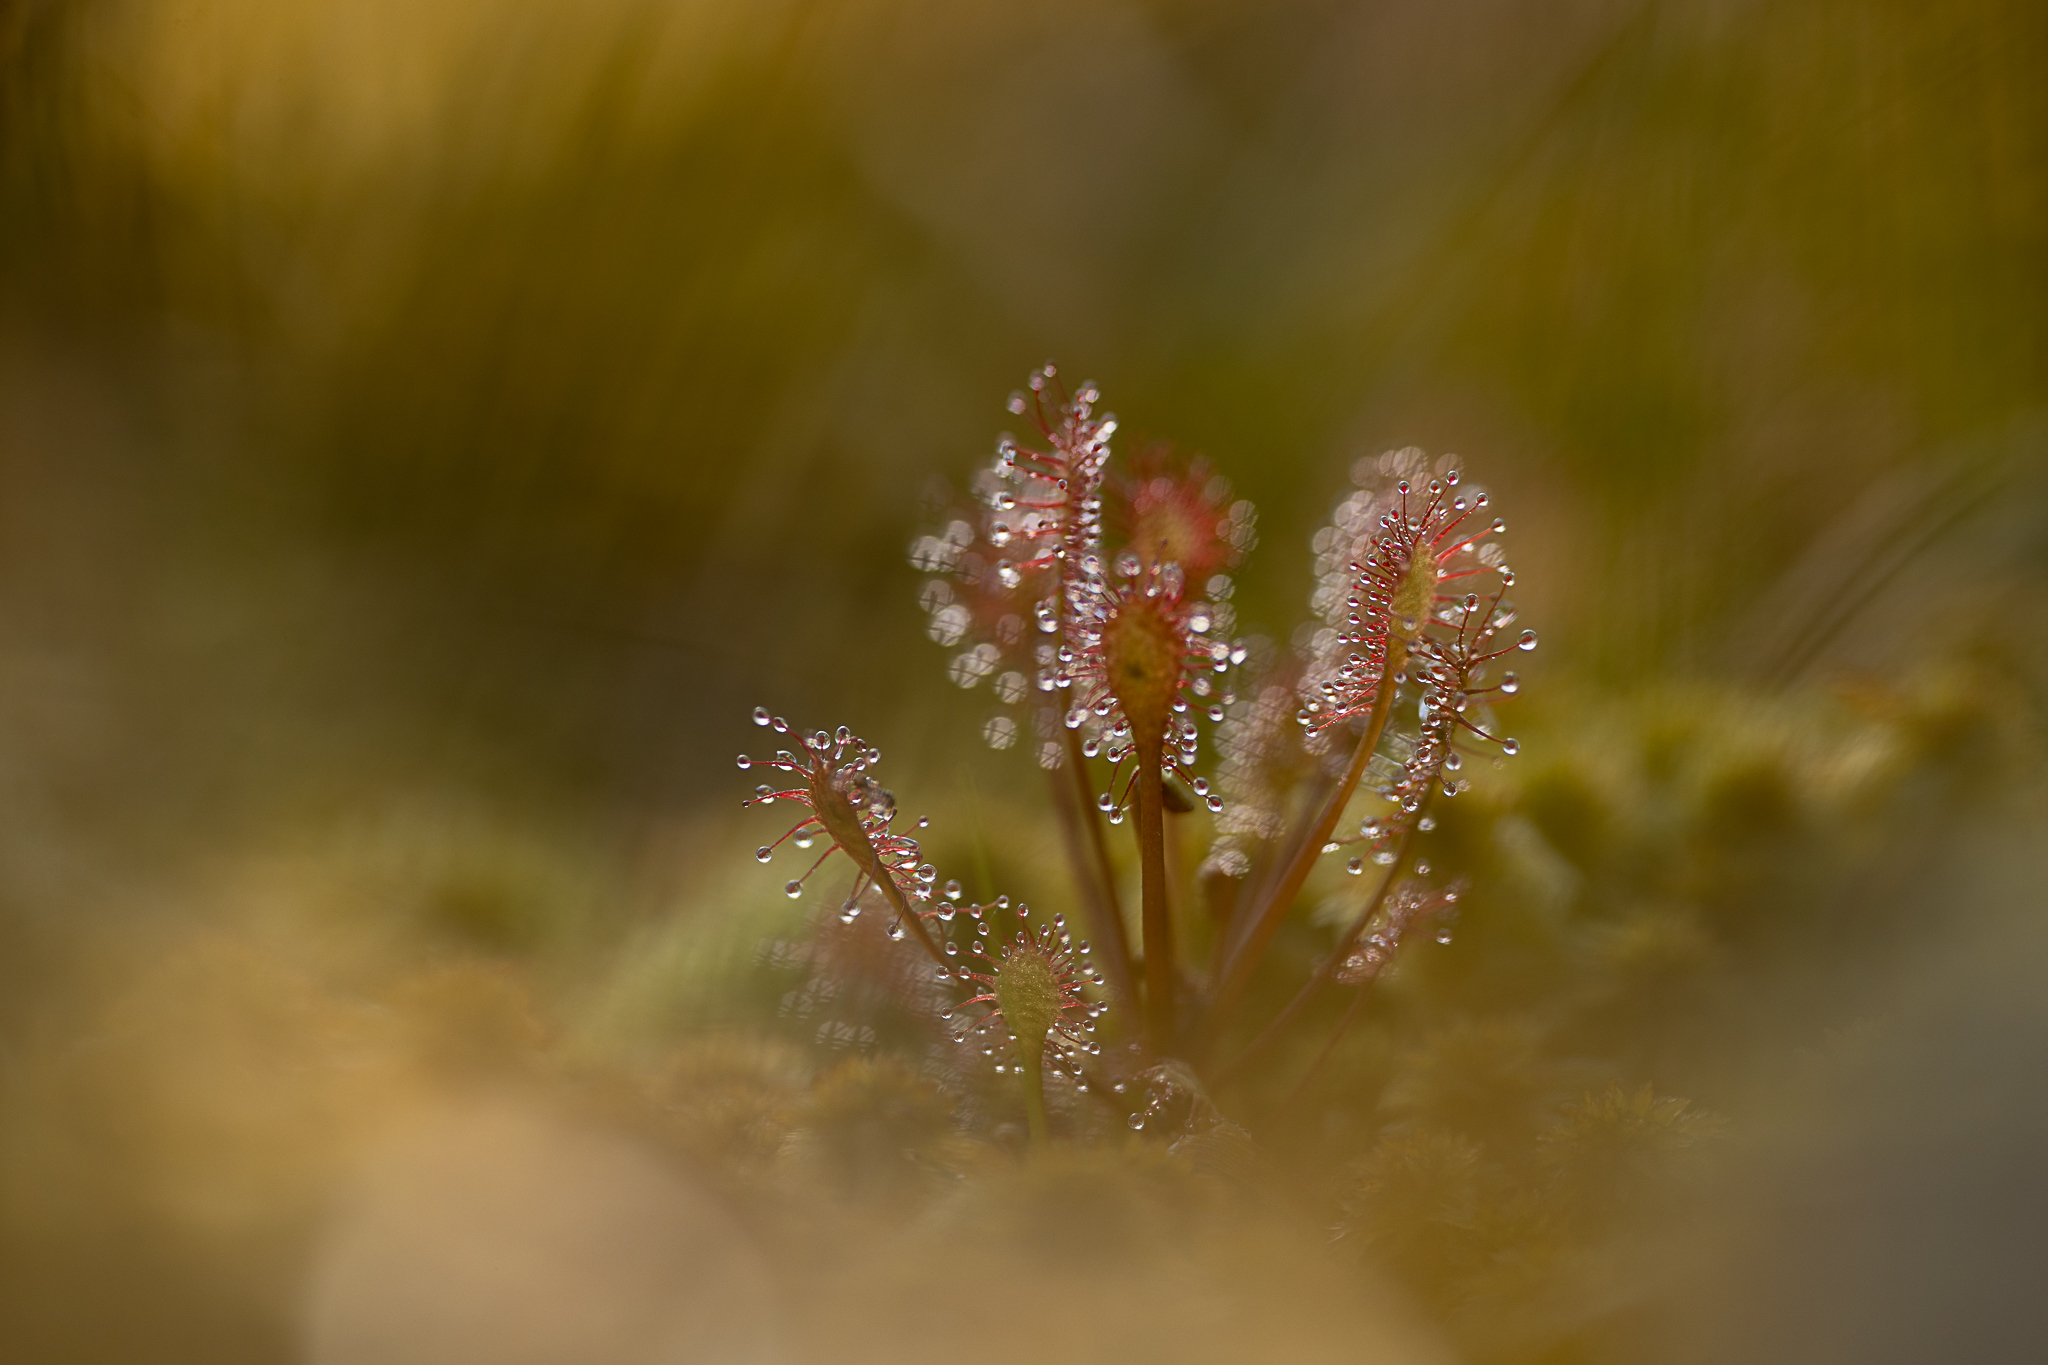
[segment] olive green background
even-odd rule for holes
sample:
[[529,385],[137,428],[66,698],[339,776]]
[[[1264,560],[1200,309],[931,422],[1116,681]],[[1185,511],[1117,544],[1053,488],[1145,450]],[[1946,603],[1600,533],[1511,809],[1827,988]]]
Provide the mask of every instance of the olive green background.
[[[111,800],[228,809],[291,776],[313,788],[455,774],[627,802],[709,799],[709,760],[754,701],[881,726],[939,690],[901,557],[934,477],[960,482],[991,447],[1004,395],[1046,357],[1101,383],[1132,434],[1168,435],[1212,456],[1263,509],[1246,623],[1285,637],[1306,594],[1306,539],[1356,454],[1407,443],[1459,451],[1500,495],[1555,666],[1610,680],[1782,669],[1823,585],[1786,582],[1822,535],[1871,498],[1925,512],[1960,465],[2008,457],[2048,367],[2046,21],[2030,4],[1783,3],[910,5],[137,3],[12,3],[6,7],[1,229],[9,648],[85,670],[97,688]],[[95,758],[23,755],[28,772]]]
[[[1100,383],[1128,438],[1170,437],[1211,458],[1259,508],[1260,545],[1239,577],[1242,628],[1285,640],[1305,610],[1312,534],[1360,455],[1407,444],[1460,453],[1507,517],[1524,621],[1542,632],[1525,703],[1553,728],[1694,686],[1755,701],[1891,682],[1964,649],[1993,654],[2037,705],[2039,589],[2048,561],[2048,9],[2025,0],[1442,0],[972,4],[927,0],[0,0],[0,1056],[18,1079],[99,1029],[142,963],[226,924],[347,983],[448,941],[511,954],[545,994],[586,990],[590,963],[648,925],[712,913],[755,873],[732,815],[754,704],[877,741],[907,806],[1000,826],[1038,791],[1025,763],[975,745],[983,699],[951,689],[918,612],[905,547],[993,448],[1007,394],[1045,359]],[[156,1215],[104,1189],[71,1226],[85,1267],[122,1244],[139,1321],[185,1321]],[[193,1358],[265,1358],[272,1318],[212,1305]],[[371,905],[428,936],[337,940],[329,902]],[[204,983],[160,986],[165,1001],[207,998]],[[155,1170],[146,1136],[118,1160]]]

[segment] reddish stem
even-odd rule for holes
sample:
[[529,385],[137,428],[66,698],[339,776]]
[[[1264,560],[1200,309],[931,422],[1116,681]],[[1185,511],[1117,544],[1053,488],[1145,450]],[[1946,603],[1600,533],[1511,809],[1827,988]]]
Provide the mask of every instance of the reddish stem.
[[1367,729],[1361,737],[1346,772],[1328,798],[1314,826],[1296,848],[1293,859],[1250,923],[1241,942],[1228,958],[1212,1001],[1202,1040],[1205,1046],[1213,1043],[1244,992],[1276,930],[1300,892],[1370,762],[1388,718],[1394,694],[1392,653],[1383,669]]
[[1338,942],[1333,953],[1303,985],[1285,1007],[1253,1040],[1246,1049],[1215,1075],[1212,1083],[1220,1085],[1239,1074],[1277,1040],[1330,980],[1379,911],[1396,879],[1396,871],[1411,829],[1411,824],[1400,831],[1395,849],[1395,859],[1359,914]]
[[867,862],[861,864],[869,877],[884,893],[901,921],[938,965],[949,970],[951,966],[917,913],[909,904],[906,896],[870,849]]
[[1220,980],[1231,953],[1245,937],[1245,926],[1255,918],[1284,869],[1290,866],[1308,828],[1307,812],[1321,810],[1337,779],[1317,768],[1305,788],[1291,802],[1300,809],[1299,818],[1290,819],[1285,839],[1264,852],[1238,890],[1211,947],[1210,981]]

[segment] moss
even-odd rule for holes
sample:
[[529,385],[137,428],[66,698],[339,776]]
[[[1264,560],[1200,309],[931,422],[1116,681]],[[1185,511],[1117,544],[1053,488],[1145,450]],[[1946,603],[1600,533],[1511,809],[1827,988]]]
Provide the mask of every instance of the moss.
[[955,1145],[955,1114],[952,1100],[897,1057],[849,1058],[824,1076],[794,1116],[806,1153],[827,1181],[842,1192],[887,1198],[925,1180],[948,1159]]

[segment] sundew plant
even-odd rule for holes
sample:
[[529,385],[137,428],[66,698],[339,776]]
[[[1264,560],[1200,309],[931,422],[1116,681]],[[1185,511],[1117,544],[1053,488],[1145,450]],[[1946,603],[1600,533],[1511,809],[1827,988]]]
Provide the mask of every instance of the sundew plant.
[[[1072,904],[1045,912],[1006,895],[971,899],[896,825],[897,802],[874,775],[881,753],[849,728],[808,729],[760,707],[753,719],[788,746],[738,764],[771,772],[748,803],[801,812],[757,857],[765,864],[789,846],[805,863],[785,888],[794,899],[845,855],[853,878],[833,891],[840,925],[879,914],[892,949],[921,968],[932,989],[903,997],[943,1021],[956,1047],[1017,1083],[1033,1145],[1055,1140],[1046,1087],[1058,1083],[1139,1131],[1156,1120],[1178,1130],[1221,1121],[1209,1088],[1304,1051],[1272,1045],[1330,1012],[1309,1008],[1326,991],[1353,996],[1307,1069],[1318,1068],[1375,984],[1416,939],[1448,941],[1463,882],[1439,883],[1409,845],[1439,804],[1469,789],[1471,764],[1517,753],[1494,708],[1519,690],[1512,660],[1538,643],[1517,621],[1501,519],[1456,458],[1406,449],[1359,461],[1329,524],[1316,534],[1313,615],[1290,650],[1236,634],[1232,576],[1256,544],[1254,511],[1209,464],[1161,445],[1120,461],[1113,445],[1118,426],[1092,383],[1068,390],[1048,364],[1008,404],[1029,430],[999,436],[993,461],[972,480],[977,504],[911,547],[931,639],[948,648],[948,678],[993,699],[979,738],[1042,768],[1069,864]],[[1324,859],[1358,879],[1325,954],[1276,993],[1251,986],[1276,971],[1267,951]],[[1138,904],[1130,906],[1115,867],[1136,852]],[[1077,1119],[1070,1137],[1100,1131]]]

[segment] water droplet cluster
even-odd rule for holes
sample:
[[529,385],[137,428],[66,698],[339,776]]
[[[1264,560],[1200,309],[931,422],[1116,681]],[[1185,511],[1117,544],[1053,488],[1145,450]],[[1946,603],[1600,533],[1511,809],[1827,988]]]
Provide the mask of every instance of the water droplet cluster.
[[1187,784],[1211,812],[1221,812],[1225,802],[1194,770],[1201,746],[1197,715],[1219,721],[1235,695],[1218,689],[1217,679],[1247,659],[1243,643],[1209,637],[1205,632],[1215,618],[1207,604],[1185,600],[1186,580],[1177,564],[1145,565],[1134,556],[1126,556],[1113,575],[1105,575],[1093,557],[1084,565],[1086,592],[1069,627],[1068,644],[1057,653],[1054,686],[1068,694],[1063,724],[1088,736],[1082,752],[1105,757],[1115,771],[1098,804],[1117,823],[1130,803],[1137,774],[1137,760],[1148,743],[1158,744],[1161,770]]
[[1029,907],[1020,903],[1013,910],[1022,925],[1010,939],[1003,940],[991,930],[989,912],[1010,908],[1007,896],[993,903],[966,907],[959,912],[973,928],[964,963],[939,973],[978,991],[961,1003],[961,1010],[987,1006],[979,1015],[964,1019],[955,1035],[963,1046],[977,1046],[986,1055],[997,1058],[998,1072],[1020,1064],[1019,1049],[1030,1042],[1017,1036],[1018,1024],[1003,1007],[1002,975],[1010,965],[1041,967],[1053,996],[1044,1012],[1043,1063],[1050,1074],[1071,1074],[1079,1088],[1086,1090],[1085,1059],[1100,1054],[1101,1046],[1092,1036],[1107,1005],[1086,996],[1085,988],[1102,980],[1090,959],[1090,944],[1073,939],[1064,914],[1054,914],[1048,924],[1031,925]]
[[1169,1132],[1190,1133],[1215,1125],[1221,1118],[1196,1075],[1182,1063],[1168,1060],[1119,1079],[1110,1086],[1114,1093],[1125,1097],[1128,1104],[1135,1089],[1137,1102],[1125,1121],[1132,1131],[1157,1130],[1164,1115]]
[[[785,883],[784,892],[793,899],[800,896],[810,876],[836,851],[844,851],[861,871],[839,914],[849,923],[859,915],[862,890],[877,876],[885,877],[914,906],[928,901],[936,869],[921,861],[919,841],[891,829],[897,810],[893,796],[870,776],[881,752],[843,726],[835,732],[817,731],[802,739],[798,750],[778,750],[771,759],[739,755],[740,769],[760,767],[795,775],[799,782],[781,789],[764,782],[744,804],[757,807],[788,800],[808,812],[773,843],[757,848],[755,858],[767,864],[784,841],[806,850],[822,835],[828,846],[802,875]],[[760,706],[753,713],[754,724],[780,735],[796,735],[789,723]],[[891,924],[891,937],[902,937],[901,924]],[[930,822],[922,818],[916,822],[921,830]]]
[[[1511,652],[1535,649],[1536,633],[1526,630],[1510,645],[1495,643],[1517,615],[1503,595],[1514,579],[1495,540],[1506,524],[1483,515],[1488,495],[1463,483],[1460,471],[1447,459],[1429,474],[1419,450],[1394,451],[1353,471],[1362,482],[1394,475],[1391,487],[1346,498],[1331,526],[1318,533],[1319,566],[1324,572],[1314,600],[1332,624],[1315,636],[1300,722],[1314,736],[1373,709],[1383,685],[1399,687],[1396,700],[1413,699],[1416,730],[1411,738],[1389,735],[1386,747],[1398,750],[1399,770],[1382,776],[1373,789],[1399,812],[1389,819],[1366,821],[1359,831],[1373,863],[1391,864],[1394,848],[1434,795],[1454,796],[1467,789],[1461,741],[1493,745],[1505,756],[1518,754],[1519,742],[1498,733],[1487,697],[1517,693],[1520,679],[1510,671],[1489,685],[1484,680],[1490,664]],[[1346,870],[1363,872],[1361,859],[1353,858]],[[1348,556],[1340,573],[1332,566],[1338,555]]]
[[[943,646],[963,648],[948,661],[948,678],[965,689],[989,680],[1001,706],[1018,708],[1052,687],[1045,677],[1045,664],[1070,618],[1083,557],[1100,554],[1104,510],[1103,487],[1116,417],[1096,411],[1101,397],[1092,383],[1066,395],[1053,365],[1034,372],[1025,390],[1011,396],[1009,410],[1030,420],[1038,440],[1028,443],[1007,432],[998,439],[994,461],[974,481],[980,512],[957,515],[939,532],[922,536],[910,548],[912,567],[931,575],[919,592],[930,638]],[[1020,735],[1017,719],[1000,713],[985,724],[983,738],[994,748],[1010,748]]]
[[1426,863],[1418,863],[1415,877],[1401,879],[1391,888],[1371,922],[1360,926],[1344,946],[1333,975],[1340,984],[1359,987],[1377,979],[1394,959],[1404,938],[1416,928],[1433,924],[1436,942],[1449,944],[1457,905],[1467,888],[1462,880],[1438,889],[1422,879],[1429,869]]
[[[1009,401],[1010,411],[1031,421],[1035,439],[1000,436],[994,462],[975,481],[980,513],[960,516],[912,545],[911,562],[930,577],[919,592],[931,638],[957,650],[948,663],[948,678],[966,689],[988,683],[1001,706],[1037,712],[1037,761],[1047,769],[1062,766],[1070,749],[1062,730],[1081,732],[1086,757],[1105,757],[1116,769],[1105,811],[1119,823],[1131,795],[1139,739],[1159,743],[1162,767],[1191,783],[1200,743],[1198,719],[1221,720],[1232,699],[1216,678],[1245,656],[1228,635],[1235,620],[1226,573],[1255,542],[1255,511],[1202,461],[1180,461],[1156,449],[1140,454],[1132,476],[1111,480],[1108,469],[1116,418],[1098,411],[1099,391],[1089,383],[1067,396],[1049,364]],[[1120,617],[1143,608],[1161,612],[1173,636],[1174,677],[1164,727],[1132,727],[1125,689],[1110,677],[1102,639]],[[992,748],[1011,749],[1023,735],[1019,719],[1000,711],[986,719],[981,735]],[[1104,547],[1105,506],[1117,502],[1131,542],[1113,553]],[[1196,799],[1219,811],[1223,800],[1204,783]]]
[[[1445,625],[1472,580],[1513,581],[1496,544],[1485,538],[1505,530],[1503,523],[1484,516],[1489,495],[1473,486],[1461,489],[1462,473],[1448,456],[1432,474],[1421,451],[1408,447],[1359,464],[1353,473],[1362,488],[1340,504],[1331,523],[1316,534],[1318,584],[1310,603],[1325,623],[1307,639],[1312,662],[1304,678],[1301,723],[1317,734],[1372,710],[1390,659],[1397,671]],[[1512,619],[1512,607],[1505,607],[1506,619],[1488,626],[1489,632]],[[1503,610],[1496,594],[1489,614]]]

